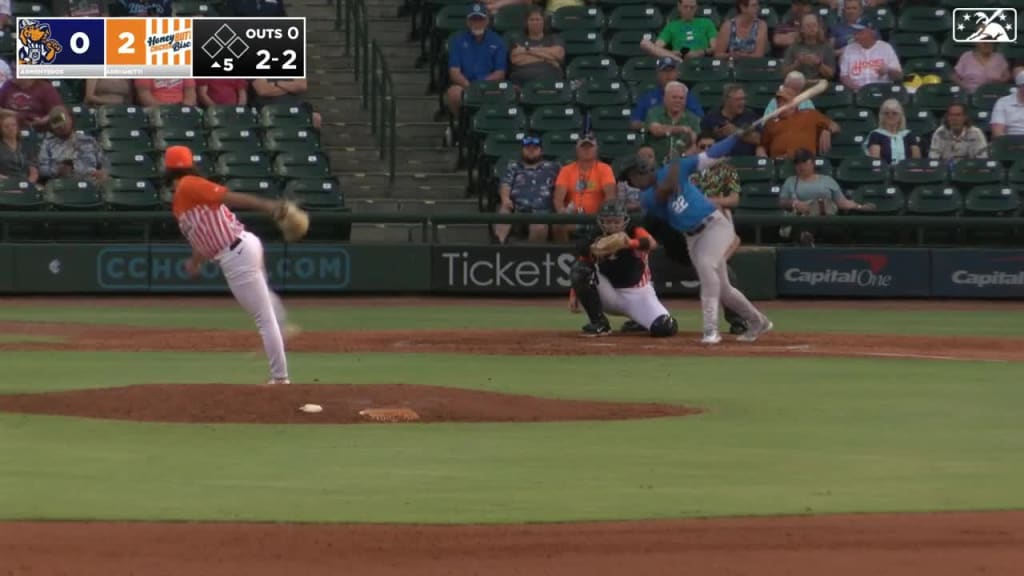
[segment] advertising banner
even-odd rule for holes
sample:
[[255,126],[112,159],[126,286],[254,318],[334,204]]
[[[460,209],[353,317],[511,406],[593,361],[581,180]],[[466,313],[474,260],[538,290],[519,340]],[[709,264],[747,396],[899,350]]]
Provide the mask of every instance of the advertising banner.
[[37,245],[11,245],[13,258],[12,275],[12,289],[17,292],[44,293],[88,293],[100,291],[102,287],[97,284],[96,270],[97,254],[110,245],[72,245],[41,244]]
[[4,245],[0,244],[0,293],[13,291],[14,287],[13,281],[14,271],[13,249],[8,245]]
[[947,298],[1024,298],[1024,251],[1018,250],[934,250],[932,254],[932,296]]
[[930,293],[930,251],[925,249],[816,248],[794,248],[777,249],[777,287],[779,296],[840,296],[889,298],[896,297],[927,297]]

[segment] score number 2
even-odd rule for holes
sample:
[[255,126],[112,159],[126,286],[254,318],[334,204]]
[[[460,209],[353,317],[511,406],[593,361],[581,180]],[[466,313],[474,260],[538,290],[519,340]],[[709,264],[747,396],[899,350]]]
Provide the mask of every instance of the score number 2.
[[136,53],[134,47],[135,35],[126,31],[118,34],[118,39],[122,41],[122,43],[118,49],[118,54],[123,54],[132,55]]
[[[289,49],[283,51],[282,55],[286,57],[285,62],[281,65],[282,70],[294,70],[297,68],[295,62],[297,58],[296,50]],[[261,49],[256,53],[260,57],[260,61],[256,67],[259,70],[270,70],[271,68],[270,64],[271,58],[269,50]]]

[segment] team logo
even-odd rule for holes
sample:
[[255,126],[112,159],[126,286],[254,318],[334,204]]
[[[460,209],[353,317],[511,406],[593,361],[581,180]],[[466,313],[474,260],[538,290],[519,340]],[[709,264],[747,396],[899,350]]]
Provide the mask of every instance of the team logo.
[[18,35],[21,46],[18,52],[18,65],[44,65],[53,63],[58,53],[63,50],[63,46],[57,40],[53,39],[51,29],[48,23],[27,19],[18,19],[19,26]]
[[1017,12],[1015,8],[956,8],[953,12],[953,41],[960,43],[1012,43],[1017,41]]
[[182,18],[148,18],[147,27],[146,45],[149,65],[186,65],[192,50],[193,40],[193,32],[190,19]]

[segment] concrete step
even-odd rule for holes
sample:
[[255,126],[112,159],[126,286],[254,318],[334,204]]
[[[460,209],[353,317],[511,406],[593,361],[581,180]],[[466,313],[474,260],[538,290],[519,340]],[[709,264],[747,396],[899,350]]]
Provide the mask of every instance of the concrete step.
[[437,242],[444,244],[485,244],[490,243],[491,239],[490,229],[488,225],[442,225],[437,227]]
[[[399,124],[411,122],[435,122],[434,115],[439,109],[439,102],[437,96],[416,96],[400,97],[396,105],[396,117]],[[361,109],[361,96],[337,97],[311,90],[306,100],[324,114],[338,114],[345,118],[350,119],[352,114]],[[369,120],[368,112],[363,118]]]
[[398,212],[416,214],[440,214],[463,213],[477,213],[479,209],[478,202],[474,199],[433,200],[418,198],[396,198],[378,199],[370,198],[362,199],[358,198],[352,199],[346,198],[347,205],[356,213],[393,213]]
[[321,130],[321,142],[324,147],[331,148],[338,148],[364,146],[375,141],[372,132],[371,127],[368,122],[339,123],[330,123],[329,127]]
[[422,225],[390,224],[369,224],[357,223],[352,225],[350,241],[354,243],[396,243],[417,242],[421,241]]
[[409,39],[409,34],[411,30],[411,19],[407,17],[402,19],[388,18],[368,18],[368,21],[371,37],[381,40],[392,39],[396,41],[400,40],[404,42],[413,43]]
[[457,200],[466,199],[465,189],[467,184],[465,175],[457,173],[424,173],[396,172],[394,184],[389,183],[386,171],[377,169],[360,172],[345,172],[334,169],[347,198],[391,199],[397,197],[412,197],[436,200]]
[[[455,165],[455,151],[451,149],[423,147],[419,148],[396,148],[396,169],[405,172],[436,173],[453,172]],[[358,147],[360,148],[349,147],[345,148],[327,148],[325,151],[328,156],[332,169],[339,172],[361,172],[379,166],[381,171],[385,169],[386,160],[380,158],[377,148]]]

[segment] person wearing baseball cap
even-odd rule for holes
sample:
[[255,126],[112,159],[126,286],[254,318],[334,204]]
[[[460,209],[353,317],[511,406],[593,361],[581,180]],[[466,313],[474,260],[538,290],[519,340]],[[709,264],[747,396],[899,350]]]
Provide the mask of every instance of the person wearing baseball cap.
[[[773,158],[784,157],[791,158],[798,149],[802,148],[814,151],[827,152],[831,144],[831,135],[837,133],[840,128],[835,122],[817,110],[787,108],[781,112],[779,116],[765,123],[762,129],[762,140],[758,155],[766,155]],[[791,88],[781,87],[775,96],[780,109],[789,105],[797,95]]]
[[[678,79],[678,61],[671,57],[661,57],[656,62],[656,77],[658,86],[642,94],[637,98],[631,113],[631,127],[635,130],[640,130],[644,128],[644,123],[650,110],[661,106],[664,101],[664,89],[667,84]],[[686,109],[699,118],[703,117],[704,110],[695,92],[689,90],[686,100]]]
[[[580,213],[596,215],[607,200],[615,199],[616,193],[616,179],[611,166],[599,160],[597,139],[591,132],[580,136],[576,145],[576,160],[562,167],[555,182],[554,207],[558,213]],[[556,242],[567,242],[571,233],[576,227],[572,225],[554,226],[554,237]]]
[[105,180],[109,173],[109,163],[103,150],[96,138],[86,133],[75,131],[73,117],[63,105],[52,109],[47,116],[47,126],[50,130],[39,145],[38,156],[38,166],[39,176],[44,179],[63,178],[90,178],[97,182]]
[[[499,190],[500,203],[498,209],[500,214],[519,213],[547,214],[553,211],[552,193],[560,168],[559,163],[544,159],[541,137],[534,135],[525,135],[523,139],[520,159],[509,164],[501,179]],[[535,243],[547,242],[550,227],[544,224],[530,224],[528,230],[528,241]],[[495,236],[500,243],[504,244],[511,230],[511,224],[496,224],[494,228]]]
[[835,48],[837,59],[845,47],[853,42],[853,38],[856,32],[854,26],[866,24],[867,20],[864,15],[864,9],[863,0],[843,0],[841,18],[830,27],[828,36],[832,39],[834,50]]
[[446,101],[452,118],[458,118],[464,91],[471,83],[481,81],[499,81],[505,79],[508,65],[508,50],[504,39],[489,27],[490,17],[486,6],[480,2],[471,6],[466,18],[467,29],[451,38],[448,48],[448,74],[450,85],[446,93]]
[[842,84],[850,90],[855,91],[868,84],[879,83],[892,83],[902,81],[904,74],[897,55],[890,44],[879,38],[871,24],[855,24],[850,27],[854,32],[853,41],[843,49],[840,59],[839,73]]
[[1016,72],[1015,78],[1016,92],[996,100],[990,119],[990,127],[993,139],[1008,135],[1024,135],[1024,70]]
[[698,5],[696,0],[678,0],[678,8],[679,18],[667,22],[654,42],[646,38],[641,41],[640,46],[643,51],[655,58],[671,58],[677,60],[701,58],[710,55],[712,46],[717,34],[717,29],[711,20],[702,16],[697,16]]
[[279,298],[269,286],[264,263],[264,252],[261,240],[246,229],[233,212],[231,208],[264,213],[277,217],[285,207],[284,201],[271,201],[252,195],[232,191],[201,176],[197,169],[192,151],[187,146],[169,146],[164,153],[164,181],[173,192],[171,209],[181,232],[192,248],[192,255],[185,264],[185,271],[192,277],[198,276],[203,265],[210,260],[218,265],[235,299],[256,321],[270,365],[270,384],[289,384],[288,369],[284,346],[285,336],[297,333],[297,327],[288,324],[285,309]]

